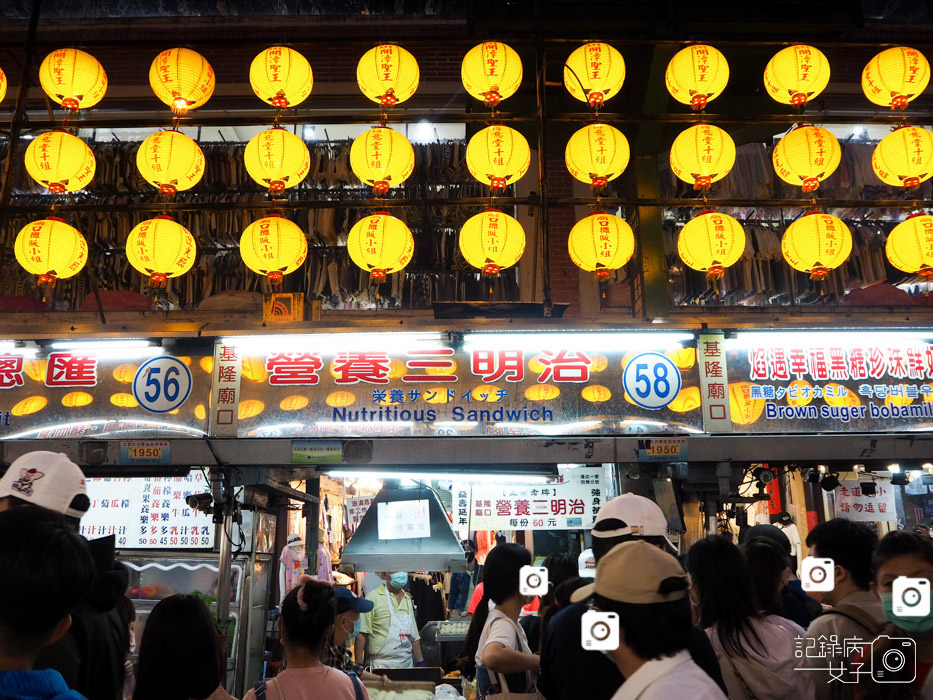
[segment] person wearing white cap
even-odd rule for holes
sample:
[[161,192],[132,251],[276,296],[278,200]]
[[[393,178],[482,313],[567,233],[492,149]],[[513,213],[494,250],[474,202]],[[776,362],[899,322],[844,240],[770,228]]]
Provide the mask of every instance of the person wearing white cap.
[[[128,572],[125,566],[115,560],[115,538],[111,536],[88,541],[88,547],[95,565],[94,577],[90,590],[78,603],[72,612],[72,625],[64,638],[41,651],[34,665],[35,669],[54,669],[61,673],[69,687],[94,700],[122,700],[125,672],[125,652],[129,645],[128,630],[116,608],[123,598],[128,585]],[[81,519],[90,506],[84,474],[79,467],[64,454],[48,451],[33,451],[15,459],[0,480],[0,511],[23,507],[38,507],[61,514],[77,531]]]
[[[582,629],[584,640],[591,635],[594,640],[605,641],[606,652],[626,679],[611,700],[667,700],[671,698],[689,698],[693,700],[724,700],[726,696],[713,680],[693,661],[688,650],[692,626],[692,616],[687,593],[689,586],[688,576],[676,559],[645,542],[636,540],[617,545],[598,562],[595,582],[576,591],[570,599],[577,604],[588,600],[596,614],[590,613],[593,630]],[[599,612],[614,615],[618,625],[617,639],[612,634],[612,620]],[[637,570],[638,576],[628,575]]]
[[[624,679],[616,665],[599,651],[584,649],[581,643],[582,619],[588,608],[584,603],[575,603],[556,614],[549,622],[542,637],[541,658],[541,673],[538,686],[548,700],[609,700]],[[598,513],[592,530],[593,556],[597,563],[617,545],[634,540],[652,545],[676,563],[675,550],[667,537],[667,521],[659,506],[649,499],[635,494],[624,494],[605,503]],[[688,650],[697,665],[721,688],[725,688],[718,662],[709,639],[701,629],[691,627]],[[634,569],[625,575],[636,579],[641,573]]]

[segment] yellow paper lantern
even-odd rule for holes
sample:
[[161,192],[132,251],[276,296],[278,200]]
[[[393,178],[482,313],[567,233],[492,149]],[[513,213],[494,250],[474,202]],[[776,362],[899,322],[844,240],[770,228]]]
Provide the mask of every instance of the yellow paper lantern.
[[206,409],[203,404],[199,404],[195,406],[194,411],[195,416],[200,420],[206,420]]
[[46,379],[47,367],[48,361],[44,359],[26,359],[24,362],[24,371],[32,380],[39,382],[44,383]]
[[203,106],[212,96],[215,86],[215,78],[213,69],[205,58],[195,51],[184,48],[174,48],[161,52],[152,62],[149,73],[150,85],[158,99],[172,108],[173,113],[184,115],[188,110]]
[[808,100],[817,97],[826,87],[830,78],[830,67],[827,57],[818,49],[809,45],[795,44],[781,50],[772,57],[764,70],[764,86],[769,95],[780,104],[799,106],[805,105]]
[[692,347],[687,347],[676,350],[671,350],[664,353],[680,370],[688,370],[694,367],[696,363],[696,349]]
[[474,267],[478,268],[485,274],[495,276],[502,270],[515,265],[522,256],[525,246],[525,234],[519,222],[512,217],[498,210],[489,209],[468,219],[461,229],[459,243],[459,249],[465,260]]
[[799,218],[788,227],[782,239],[782,255],[791,267],[799,271],[809,273],[812,280],[821,280],[826,278],[830,271],[842,265],[850,255],[852,248],[852,236],[846,224],[834,216],[814,211]]
[[607,280],[612,271],[620,268],[630,260],[634,252],[635,244],[634,234],[628,223],[619,217],[603,211],[594,213],[575,224],[568,237],[568,247],[570,256],[575,265],[585,271],[594,272],[597,280]]
[[260,185],[268,187],[270,192],[281,192],[288,188],[297,186],[304,180],[310,169],[310,153],[304,141],[294,134],[281,127],[276,127],[261,132],[249,140],[244,152],[245,166],[251,178]]
[[888,236],[885,249],[887,258],[893,266],[902,271],[912,274],[919,274],[922,279],[928,280],[933,279],[933,216],[919,213],[910,216],[907,220],[897,225]]
[[119,365],[113,370],[113,376],[116,381],[126,384],[132,383],[138,370],[138,366],[134,364],[128,363]]
[[736,152],[734,141],[729,134],[720,128],[710,124],[698,124],[686,129],[677,136],[672,145],[670,155],[671,171],[680,179],[693,185],[696,190],[708,190],[712,183],[722,179],[729,173],[735,164]]
[[455,374],[457,370],[457,364],[454,360],[449,360],[450,366],[448,367],[433,367],[425,368],[425,373],[428,375],[438,376]]
[[755,423],[761,416],[764,411],[766,401],[763,399],[751,398],[751,390],[752,384],[748,382],[729,383],[729,396],[731,419],[733,423],[740,425],[749,425]]
[[212,374],[213,368],[213,356],[204,356],[199,361],[199,365],[203,371],[208,374]]
[[603,106],[605,100],[615,96],[620,92],[626,73],[625,62],[620,52],[608,44],[597,42],[592,42],[579,47],[572,52],[564,65],[563,76],[564,85],[573,97],[588,104],[595,109]]
[[610,389],[601,385],[591,385],[584,388],[581,393],[581,397],[585,400],[592,403],[599,403],[608,401],[611,399],[612,393]]
[[294,411],[301,410],[307,407],[309,403],[309,399],[307,397],[299,395],[292,395],[294,396],[289,396],[281,400],[280,405],[280,409],[286,411]]
[[280,283],[284,276],[300,268],[306,259],[308,250],[307,240],[304,233],[297,225],[282,216],[271,214],[247,226],[240,239],[240,252],[245,265],[255,273],[266,276],[269,281],[275,284]]
[[149,286],[155,288],[165,288],[167,279],[181,276],[190,270],[196,260],[197,254],[194,238],[188,230],[167,216],[159,216],[142,222],[133,228],[128,236],[126,244],[127,261],[140,273],[149,276]]
[[253,356],[242,357],[241,364],[241,373],[243,378],[258,383],[265,383],[268,377],[264,358]]
[[238,417],[240,420],[244,420],[258,416],[265,409],[265,404],[261,401],[253,399],[240,402],[238,410]]
[[483,100],[487,107],[495,107],[501,100],[509,97],[517,91],[521,83],[523,71],[520,57],[511,47],[501,42],[489,41],[473,47],[464,57],[461,68],[461,79],[467,93],[476,98]]
[[433,387],[424,391],[422,396],[427,403],[436,404],[446,404],[450,402],[450,398],[448,395],[448,387]]
[[537,374],[542,373],[546,368],[540,363],[541,356],[536,356],[529,360],[527,364],[529,370]]
[[39,275],[39,284],[53,284],[56,278],[66,279],[72,277],[83,269],[88,257],[87,243],[84,238],[77,230],[60,219],[53,217],[48,218],[28,224],[19,232],[14,244],[15,257],[20,265],[30,274]]
[[908,104],[925,90],[930,80],[930,64],[924,55],[915,49],[901,46],[890,48],[880,52],[870,60],[863,70],[861,82],[864,94],[873,104],[904,110]]
[[685,413],[699,408],[701,404],[700,388],[695,387],[683,387],[667,407],[671,410],[680,413]]
[[741,257],[745,249],[746,239],[744,231],[739,223],[731,216],[713,211],[706,211],[693,218],[683,227],[678,238],[678,253],[682,261],[692,269],[705,272],[711,281],[718,280],[723,276],[725,269],[736,263]]
[[665,75],[666,86],[671,96],[680,103],[690,105],[693,110],[702,110],[708,102],[719,96],[728,84],[729,70],[728,62],[720,51],[709,45],[696,44],[687,47],[676,53],[669,63]]
[[913,399],[906,396],[900,396],[888,395],[884,400],[884,405],[889,408],[906,406],[912,404]]
[[[805,380],[801,379],[796,379],[788,385],[787,400],[788,405],[792,406],[801,407],[809,405],[812,401],[814,392],[811,384]],[[791,395],[792,391],[797,397]]]
[[192,358],[189,356],[175,356],[186,365],[190,367],[192,363]]
[[872,157],[872,167],[876,175],[886,184],[907,189],[915,188],[933,175],[933,132],[923,128],[908,126],[904,126],[896,129],[880,141],[874,150]]
[[560,390],[556,385],[542,384],[537,384],[530,387],[524,392],[525,398],[531,401],[548,401],[558,397],[560,394]]
[[479,181],[489,185],[494,190],[503,190],[507,185],[518,181],[527,171],[530,164],[530,150],[527,140],[517,131],[505,125],[492,125],[475,134],[469,141],[466,152],[467,166],[472,176]]
[[135,408],[139,406],[138,402],[132,394],[122,392],[113,394],[110,398],[110,402],[114,405],[121,408]]
[[26,150],[25,159],[26,170],[35,181],[47,187],[53,193],[73,192],[86,188],[93,179],[96,169],[96,162],[93,152],[80,138],[63,131],[45,132],[32,140]]
[[591,374],[594,373],[598,373],[604,371],[608,366],[608,358],[606,355],[595,353],[589,353],[588,355],[591,360],[591,364],[589,368]]
[[586,126],[574,133],[569,140],[565,150],[565,162],[569,171],[574,178],[590,185],[596,191],[602,190],[609,182],[620,176],[627,166],[630,158],[630,149],[626,137],[616,128],[608,124],[594,123]]
[[61,401],[62,405],[68,408],[77,408],[87,406],[93,402],[93,396],[86,392],[77,391],[69,393],[62,397]]
[[367,98],[379,104],[384,108],[389,108],[410,98],[416,91],[419,83],[420,73],[417,61],[411,53],[398,45],[384,44],[373,48],[366,52],[360,60],[357,69],[357,79],[360,89]]
[[35,413],[45,408],[48,402],[47,398],[43,396],[33,396],[22,400],[15,404],[11,410],[13,416],[21,417]]
[[390,379],[398,379],[407,374],[408,370],[405,362],[393,358],[390,362],[390,369],[387,376]]
[[311,94],[313,83],[313,73],[308,60],[299,52],[287,47],[275,46],[264,50],[253,59],[250,68],[250,84],[255,94],[262,100],[279,109],[293,107],[304,101]]
[[801,126],[793,130],[782,138],[774,148],[773,157],[774,170],[780,178],[791,185],[800,186],[805,193],[813,192],[819,187],[819,183],[829,177],[839,165],[841,158],[841,148],[837,139],[828,130],[815,126]]
[[136,155],[136,164],[141,175],[150,185],[157,187],[162,194],[173,195],[178,191],[185,191],[196,185],[201,179],[205,171],[205,159],[202,151],[194,140],[176,130],[166,130],[151,134],[141,143]]
[[358,267],[370,273],[370,280],[374,283],[383,283],[388,275],[403,270],[413,257],[414,245],[413,236],[405,223],[386,212],[377,213],[359,220],[350,230],[347,241],[347,249],[351,259]]
[[96,105],[105,95],[108,84],[106,73],[97,59],[83,51],[71,48],[65,48],[54,51],[46,56],[39,68],[40,85],[47,96],[67,110],[74,111]]
[[471,393],[472,398],[474,401],[491,403],[497,403],[501,400],[500,395],[500,390],[498,387],[491,385],[482,385],[475,388]]
[[349,406],[355,403],[356,398],[354,394],[348,391],[342,390],[330,393],[326,398],[326,405],[337,408]]
[[351,146],[350,161],[351,169],[359,180],[373,187],[374,193],[380,195],[387,193],[390,187],[402,184],[411,174],[414,168],[414,150],[410,143],[403,135],[388,127],[382,126],[371,129],[355,139]]
[[5,98],[8,87],[8,81],[4,72],[0,68],[0,103]]
[[824,400],[827,405],[834,407],[846,407],[853,408],[861,406],[861,402],[856,393],[840,384],[836,383],[829,383],[824,386]]

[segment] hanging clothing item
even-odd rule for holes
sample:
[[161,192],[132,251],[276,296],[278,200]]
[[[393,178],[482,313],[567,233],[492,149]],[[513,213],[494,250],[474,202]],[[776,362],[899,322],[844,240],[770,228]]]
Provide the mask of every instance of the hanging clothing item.
[[319,543],[317,553],[317,579],[330,584],[334,583],[332,559],[329,547],[324,543]]
[[284,547],[280,556],[280,574],[279,578],[280,586],[280,601],[284,599],[285,595],[297,585],[299,576],[305,573],[308,566],[308,561],[303,547],[299,551],[289,546]]

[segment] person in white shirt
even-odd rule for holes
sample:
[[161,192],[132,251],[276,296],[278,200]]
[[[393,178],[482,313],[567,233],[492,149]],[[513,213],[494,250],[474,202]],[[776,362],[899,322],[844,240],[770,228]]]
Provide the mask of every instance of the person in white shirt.
[[[674,698],[689,698],[693,700],[725,700],[725,696],[715,682],[692,659],[688,648],[692,627],[691,611],[687,595],[689,580],[684,570],[673,556],[643,541],[630,541],[618,545],[601,558],[597,566],[595,582],[576,591],[571,598],[574,603],[589,599],[593,612],[615,613],[619,626],[618,645],[604,652],[613,660],[626,680],[611,700],[668,700]],[[604,639],[607,628],[596,618],[584,615],[581,644],[587,645],[588,639]]]

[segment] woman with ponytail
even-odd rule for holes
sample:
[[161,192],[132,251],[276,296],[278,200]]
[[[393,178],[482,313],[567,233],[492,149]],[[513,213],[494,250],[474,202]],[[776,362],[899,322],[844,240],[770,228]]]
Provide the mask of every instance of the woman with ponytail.
[[540,697],[535,689],[535,683],[540,663],[538,655],[531,652],[524,632],[517,623],[522,606],[530,600],[520,593],[520,573],[523,566],[532,565],[531,552],[518,544],[506,543],[497,545],[487,556],[483,574],[484,593],[471,622],[466,642],[466,662],[464,666],[464,675],[476,677],[479,700],[492,699],[501,693],[511,693],[510,697]]
[[357,678],[324,664],[322,658],[325,643],[333,634],[337,613],[337,600],[332,586],[306,577],[300,577],[298,586],[290,591],[284,598],[278,623],[280,638],[286,654],[286,669],[274,678],[264,683],[259,683],[247,693],[243,700],[368,700],[368,694]]

